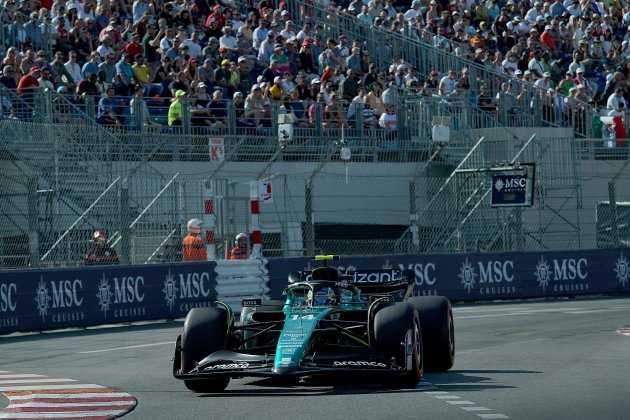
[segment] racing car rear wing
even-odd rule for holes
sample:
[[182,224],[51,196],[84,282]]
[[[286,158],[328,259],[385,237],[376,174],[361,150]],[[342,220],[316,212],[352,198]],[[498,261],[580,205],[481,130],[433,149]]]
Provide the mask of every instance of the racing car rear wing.
[[312,271],[297,271],[289,274],[289,283],[320,281],[333,281],[346,282],[353,285],[358,288],[365,294],[373,294],[390,293],[407,289],[405,299],[410,295],[414,285],[415,276],[413,271],[408,269],[403,270],[397,269],[363,270],[341,273],[331,267],[323,267],[325,271],[320,268],[315,269]]

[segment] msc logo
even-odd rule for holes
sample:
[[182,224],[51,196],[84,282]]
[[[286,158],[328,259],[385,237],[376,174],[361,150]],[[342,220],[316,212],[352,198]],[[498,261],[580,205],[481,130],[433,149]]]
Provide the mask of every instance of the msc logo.
[[[574,258],[567,258],[559,260],[552,259],[553,269],[542,255],[536,266],[535,275],[539,286],[544,290],[549,286],[551,281],[563,281],[586,280],[588,276],[587,268],[588,264],[587,259],[583,258],[576,259]],[[627,262],[623,269],[618,265],[618,269],[627,273]],[[618,260],[618,264],[622,261]]]
[[615,269],[613,270],[616,274],[618,280],[622,287],[625,287],[628,280],[630,276],[630,269],[629,264],[625,257],[621,254],[616,263]]
[[551,279],[551,273],[550,268],[545,259],[541,255],[541,259],[537,262],[536,270],[534,273],[537,279],[539,285],[545,292],[545,288],[548,286]]
[[500,191],[506,190],[504,191],[524,190],[527,185],[527,177],[506,177],[504,178],[500,178],[495,181],[494,186],[495,190]]
[[17,287],[16,283],[11,283],[7,284],[3,283],[0,286],[0,312],[6,313],[7,312],[13,312],[16,310],[17,304],[14,300],[17,296]]
[[477,276],[473,267],[469,262],[467,258],[466,258],[460,269],[460,274],[457,276],[461,279],[461,283],[468,292],[469,294],[473,288],[475,283],[475,279]]
[[[83,298],[81,295],[83,287],[82,280],[78,279],[70,280],[59,280],[47,282],[40,275],[40,281],[36,289],[34,301],[36,302],[36,307],[44,323],[49,310],[67,310],[65,311],[56,311],[59,313],[53,313],[52,322],[61,322],[82,320],[84,316],[84,312],[68,312],[67,309],[80,308],[83,303]],[[48,283],[50,283],[51,289],[48,288]]]
[[165,300],[171,312],[176,299],[176,295],[179,290],[176,286],[175,280],[170,270],[169,270],[164,283],[164,287],[162,290],[165,296]]
[[554,268],[554,280],[585,280],[589,274],[585,270],[588,264],[587,260],[585,258],[575,259],[572,258],[568,259],[562,259],[560,262],[553,258]]
[[513,269],[513,264],[512,260],[498,261],[491,260],[486,262],[477,262],[479,275],[475,270],[472,263],[471,265],[467,258],[460,268],[460,274],[457,276],[461,279],[461,283],[468,292],[469,294],[474,287],[476,278],[479,277],[478,284],[487,284],[507,282],[511,282],[514,280]]
[[141,275],[136,277],[123,277],[119,281],[118,277],[114,277],[114,303],[118,304],[123,303],[139,303],[144,301],[144,293],[141,292],[141,286],[144,286],[144,279]]
[[107,316],[107,312],[110,308],[111,300],[113,293],[111,292],[109,282],[104,273],[103,274],[100,283],[97,289],[98,291],[96,296],[101,310],[104,314],[105,318]]
[[78,279],[73,280],[51,281],[52,289],[52,294],[53,308],[61,308],[80,307],[82,304],[83,298],[79,298],[79,293],[82,289],[82,281]]

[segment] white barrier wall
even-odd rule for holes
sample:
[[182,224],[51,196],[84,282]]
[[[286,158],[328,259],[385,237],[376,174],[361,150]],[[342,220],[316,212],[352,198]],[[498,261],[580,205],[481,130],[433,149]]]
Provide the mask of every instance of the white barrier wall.
[[241,309],[241,299],[246,298],[251,298],[270,299],[269,274],[267,267],[267,259],[261,258],[253,258],[241,260],[217,260],[216,264],[217,299],[229,305],[236,314],[240,313]]

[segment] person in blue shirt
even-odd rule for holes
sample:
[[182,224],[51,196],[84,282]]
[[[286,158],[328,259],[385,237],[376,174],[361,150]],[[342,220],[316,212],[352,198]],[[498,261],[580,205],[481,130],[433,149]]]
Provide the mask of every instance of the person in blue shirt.
[[26,39],[31,42],[32,48],[35,50],[41,48],[43,44],[43,37],[42,32],[38,18],[38,13],[33,11],[30,15],[30,20],[24,26],[24,30],[26,34]]
[[116,80],[118,87],[118,93],[122,96],[128,96],[132,90],[132,86],[134,83],[134,72],[131,65],[130,60],[130,55],[126,52],[122,54],[120,61],[116,65]]
[[98,59],[99,55],[96,51],[92,51],[90,55],[88,61],[86,61],[81,70],[81,74],[83,79],[87,79],[88,73],[90,74],[97,75],[99,70],[99,66]]
[[121,126],[122,122],[116,113],[116,109],[118,105],[118,101],[114,97],[115,93],[115,89],[112,85],[106,89],[106,96],[100,99],[98,106],[97,122],[102,125]]

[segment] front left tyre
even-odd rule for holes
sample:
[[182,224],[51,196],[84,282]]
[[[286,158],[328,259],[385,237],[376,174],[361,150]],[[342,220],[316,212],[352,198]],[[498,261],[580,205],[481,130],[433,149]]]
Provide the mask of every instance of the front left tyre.
[[[228,314],[226,310],[218,308],[194,308],[187,314],[181,339],[181,373],[188,373],[202,360],[213,352],[224,349],[228,327]],[[220,392],[226,389],[230,378],[211,378],[213,379],[184,380],[185,387],[195,392],[204,393]]]

